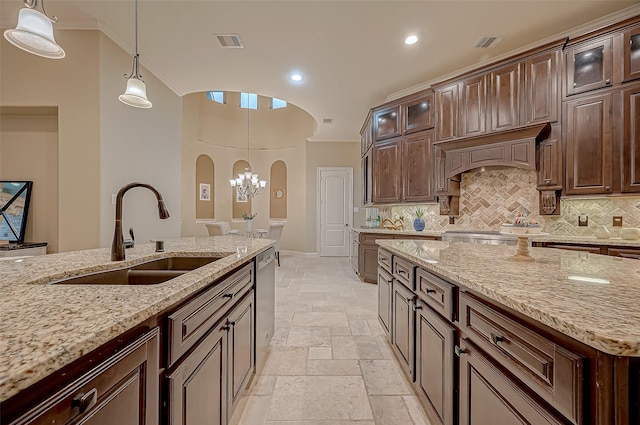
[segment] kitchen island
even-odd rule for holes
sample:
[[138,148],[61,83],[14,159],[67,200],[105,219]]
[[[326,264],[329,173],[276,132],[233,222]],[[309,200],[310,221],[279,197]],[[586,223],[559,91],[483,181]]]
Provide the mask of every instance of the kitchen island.
[[[186,300],[197,299],[205,291],[212,291],[221,278],[241,280],[235,276],[243,270],[242,279],[248,283],[242,291],[230,294],[229,299],[252,296],[255,283],[253,261],[256,256],[274,245],[272,240],[226,237],[187,238],[165,241],[165,252],[154,252],[154,244],[143,244],[127,250],[125,261],[111,262],[109,248],[55,254],[3,262],[0,266],[0,289],[3,295],[0,300],[0,402],[18,400],[23,390],[66,367],[146,322],[150,328],[167,320],[159,315],[175,308]],[[84,285],[48,284],[49,282],[80,275],[131,266],[145,261],[174,256],[212,256],[220,259],[159,284],[149,285]],[[247,246],[246,253],[237,255],[237,246]]]
[[[530,248],[534,262],[513,261],[515,247],[461,244],[432,241],[398,241],[380,240],[379,275],[379,317],[403,369],[412,381],[434,423],[484,424],[523,420],[527,423],[623,424],[638,423],[640,352],[640,261],[547,248]],[[478,412],[480,406],[489,411],[502,412],[495,415]]]

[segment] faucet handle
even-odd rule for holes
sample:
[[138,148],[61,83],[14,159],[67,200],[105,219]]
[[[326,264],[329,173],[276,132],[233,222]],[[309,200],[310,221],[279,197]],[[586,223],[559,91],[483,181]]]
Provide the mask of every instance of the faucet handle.
[[125,239],[123,243],[125,248],[133,248],[135,245],[135,239],[133,229],[133,227],[130,227],[129,230],[129,234],[131,237],[131,239]]

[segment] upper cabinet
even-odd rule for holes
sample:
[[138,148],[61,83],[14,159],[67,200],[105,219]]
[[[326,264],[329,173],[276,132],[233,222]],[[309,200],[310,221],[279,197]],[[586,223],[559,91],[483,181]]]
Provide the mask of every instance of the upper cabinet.
[[458,136],[458,114],[459,92],[459,84],[456,82],[435,89],[435,99],[437,111],[436,128],[436,141],[442,141],[449,140]]
[[623,77],[624,81],[628,81],[640,78],[640,27],[625,31],[623,38],[624,52],[624,75]]
[[598,41],[572,47],[566,50],[567,82],[566,92],[568,96],[610,86],[612,85],[612,77],[613,73],[612,68],[613,61],[612,44],[612,37],[610,36],[601,39]]
[[381,143],[375,144],[373,148],[374,173],[373,174],[373,203],[400,203],[402,200],[402,188],[401,169],[402,165],[401,144],[401,139],[394,139]]
[[415,99],[402,104],[403,118],[403,130],[405,134],[412,133],[428,129],[434,127],[434,95],[431,91],[431,93],[418,97]]
[[520,117],[521,113],[521,89],[522,85],[521,72],[522,63],[516,63],[498,69],[490,73],[490,93],[489,97],[491,106],[491,119],[490,124],[492,132],[512,129],[520,125],[521,121]]
[[481,75],[463,80],[461,84],[460,107],[460,136],[464,137],[480,135],[486,133],[486,75]]
[[400,105],[395,105],[393,106],[388,106],[374,112],[373,117],[373,134],[375,141],[386,139],[399,136],[401,131],[400,120]]
[[623,113],[622,117],[623,121],[623,160],[622,167],[623,169],[622,192],[640,192],[640,85],[633,86],[635,87],[624,90],[622,94],[623,100]]
[[373,140],[372,112],[370,110],[361,131],[361,157],[365,157],[364,156],[370,148],[372,144]]
[[531,124],[545,122],[557,122],[559,118],[559,106],[560,100],[558,82],[558,62],[559,50],[553,50],[553,51],[541,54],[528,59],[524,62],[525,72],[525,124]]

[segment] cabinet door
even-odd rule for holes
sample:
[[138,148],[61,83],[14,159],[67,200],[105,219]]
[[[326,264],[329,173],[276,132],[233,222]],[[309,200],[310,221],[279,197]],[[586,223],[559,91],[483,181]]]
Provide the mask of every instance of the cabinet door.
[[391,106],[374,112],[373,117],[373,135],[375,140],[380,140],[398,136],[400,135],[400,109],[399,104],[395,106]]
[[402,200],[402,182],[401,178],[402,174],[402,170],[401,139],[395,139],[394,140],[375,145],[373,148],[373,159],[374,163],[373,170],[373,203],[400,203]]
[[567,103],[567,120],[566,124],[567,150],[567,186],[566,193],[571,195],[586,194],[607,194],[611,192],[612,178],[612,123],[611,116],[612,94],[592,97]]
[[434,127],[434,94],[432,93],[402,105],[404,120],[404,134],[420,131]]
[[358,234],[354,232],[352,236],[352,240],[350,260],[353,269],[356,274],[359,274],[359,263],[358,259],[359,255],[359,249]]
[[254,370],[254,337],[255,329],[254,292],[252,291],[230,312],[229,316],[228,347],[229,351],[228,366],[228,394],[229,398],[228,403],[228,417],[231,418],[242,393],[246,386]]
[[227,337],[229,326],[225,324],[219,324],[211,330],[195,349],[168,377],[168,425],[227,425]]
[[537,173],[538,179],[538,187],[562,187],[562,149],[560,141],[556,139],[548,139],[539,143],[537,147],[538,153],[538,162],[539,172]]
[[363,129],[361,135],[361,156],[363,156],[368,150],[372,143],[372,139],[373,135],[372,133],[372,129],[371,112],[366,121]]
[[391,327],[392,325],[391,337],[392,345],[401,366],[412,382],[414,379],[414,364],[415,342],[414,323],[415,317],[413,309],[415,295],[401,283],[395,279],[393,279],[392,287],[393,291]]
[[624,33],[624,81],[627,81],[640,78],[640,28],[635,28]]
[[121,424],[134,425],[146,425],[159,423],[158,415],[159,411],[159,330],[155,328],[98,365],[41,403],[37,404],[28,412],[8,425],[80,424],[101,425]]
[[623,119],[623,129],[624,133],[622,165],[624,172],[623,171],[622,192],[640,192],[640,85],[623,91],[623,100],[624,104]]
[[380,268],[378,276],[378,318],[386,334],[388,340],[390,340],[390,334],[392,319],[391,312],[392,314],[392,282],[393,280],[390,274]]
[[362,159],[362,165],[361,169],[362,173],[362,185],[363,205],[366,206],[372,204],[373,182],[373,150],[369,149]]
[[491,86],[490,91],[491,113],[491,130],[495,132],[514,128],[520,125],[521,99],[521,64],[517,63],[512,65],[506,66],[494,71],[490,74]]
[[556,417],[544,407],[531,398],[513,381],[505,375],[471,344],[465,342],[461,344],[459,396],[460,410],[459,425],[529,425],[534,424],[539,425],[548,424],[559,425],[566,422]]
[[359,271],[361,279],[366,282],[374,283],[377,281],[378,271],[378,245],[374,243],[370,244],[360,242],[360,252]]
[[461,87],[460,106],[460,118],[461,122],[460,129],[460,136],[464,137],[480,135],[486,133],[486,76],[482,75],[464,80]]
[[432,157],[433,131],[429,131],[413,136],[407,137],[402,143],[402,163],[403,185],[403,198],[404,202],[426,202],[434,200],[433,182],[434,178]]
[[432,413],[431,418],[437,418],[437,423],[444,425],[454,425],[454,364],[455,328],[448,322],[442,319],[419,299],[416,303],[417,312],[416,321],[416,379],[415,383],[420,397],[424,402],[424,406]]
[[536,56],[527,60],[525,64],[525,97],[526,123],[531,124],[543,122],[558,122],[558,117],[559,103],[560,99],[558,87],[558,50]]
[[569,49],[566,53],[567,79],[567,95],[571,95],[605,87],[612,85],[612,38],[608,37],[597,42]]
[[458,83],[454,83],[447,86],[441,87],[435,90],[437,112],[436,127],[436,137],[438,141],[453,139],[458,136],[458,114],[459,92],[459,87]]

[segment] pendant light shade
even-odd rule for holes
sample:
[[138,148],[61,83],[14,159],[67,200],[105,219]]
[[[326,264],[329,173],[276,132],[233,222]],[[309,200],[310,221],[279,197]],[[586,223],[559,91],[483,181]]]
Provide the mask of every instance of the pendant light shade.
[[127,81],[125,93],[119,96],[119,100],[123,103],[130,106],[140,108],[152,108],[152,103],[148,99],[146,93],[146,87],[144,81],[135,77],[130,77]]
[[[61,59],[65,57],[65,52],[56,42],[54,38],[52,20],[44,14],[34,9],[28,7],[20,10],[19,14],[18,23],[15,29],[6,30],[4,33],[5,38],[12,44],[19,48],[28,52],[42,57],[54,59]],[[53,22],[57,22],[56,18]]]

